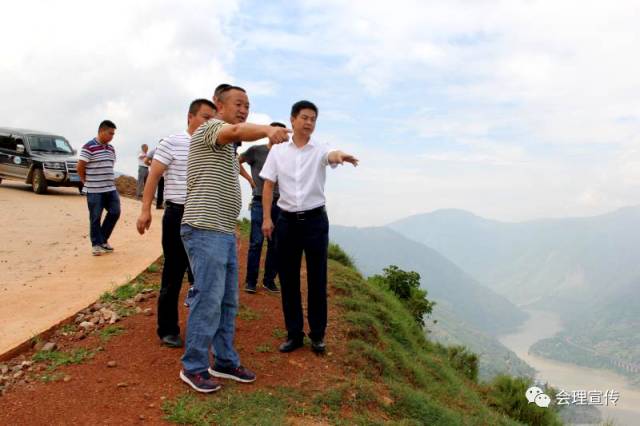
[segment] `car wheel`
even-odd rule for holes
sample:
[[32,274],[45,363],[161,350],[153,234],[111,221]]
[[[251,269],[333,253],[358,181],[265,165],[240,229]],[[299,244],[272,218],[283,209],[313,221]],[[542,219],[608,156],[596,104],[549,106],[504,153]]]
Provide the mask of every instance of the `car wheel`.
[[35,169],[33,173],[32,182],[32,188],[34,192],[38,194],[44,194],[47,190],[47,183],[42,169]]

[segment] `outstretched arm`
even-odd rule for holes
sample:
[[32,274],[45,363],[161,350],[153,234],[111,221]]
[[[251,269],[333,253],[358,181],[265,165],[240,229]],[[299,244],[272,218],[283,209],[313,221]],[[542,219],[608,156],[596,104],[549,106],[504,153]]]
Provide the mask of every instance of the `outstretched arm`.
[[217,145],[241,142],[252,142],[264,138],[268,138],[270,143],[276,144],[288,141],[289,134],[293,132],[289,129],[265,125],[260,125],[249,123],[239,123],[241,124],[225,125],[219,132],[216,141]]
[[345,162],[351,163],[354,167],[358,165],[359,160],[355,157],[342,151],[339,150],[329,151],[328,158],[328,163],[334,165],[338,164],[342,165]]

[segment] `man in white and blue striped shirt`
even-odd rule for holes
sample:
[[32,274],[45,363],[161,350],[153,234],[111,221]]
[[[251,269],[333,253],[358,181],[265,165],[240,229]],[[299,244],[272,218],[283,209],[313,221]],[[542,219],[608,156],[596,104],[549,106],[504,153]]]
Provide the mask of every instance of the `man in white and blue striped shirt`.
[[[92,247],[92,254],[96,256],[112,252],[114,248],[107,242],[120,216],[120,202],[118,193],[115,186],[114,165],[116,158],[115,149],[110,143],[114,136],[116,128],[115,123],[105,119],[99,126],[97,137],[88,142],[83,146],[79,156],[78,166],[78,173],[83,183],[87,193],[87,198],[90,220],[90,236]],[[102,210],[108,211],[105,217],[101,223]]]

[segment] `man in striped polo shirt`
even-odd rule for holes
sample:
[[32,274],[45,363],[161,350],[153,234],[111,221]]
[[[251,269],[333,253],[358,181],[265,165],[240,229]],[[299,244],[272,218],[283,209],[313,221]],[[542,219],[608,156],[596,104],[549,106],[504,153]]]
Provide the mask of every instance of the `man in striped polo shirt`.
[[215,116],[215,105],[207,99],[197,99],[190,104],[187,119],[187,130],[161,140],[156,148],[143,196],[141,213],[137,221],[137,230],[142,235],[150,227],[152,219],[151,208],[155,191],[161,177],[165,175],[164,196],[166,206],[162,222],[162,243],[164,262],[161,280],[161,287],[158,299],[157,326],[157,333],[163,344],[169,347],[182,347],[178,317],[178,301],[185,270],[189,276],[189,281],[193,284],[193,278],[189,266],[189,262],[180,235],[180,229],[187,192],[187,160],[191,136],[198,127]]
[[[86,143],[81,150],[77,167],[80,178],[83,183],[87,193],[87,198],[90,220],[90,238],[92,246],[92,255],[97,256],[112,252],[114,248],[107,242],[120,216],[120,202],[118,193],[115,186],[114,165],[116,158],[115,150],[110,143],[114,136],[116,128],[115,123],[105,119],[99,126],[97,137]],[[101,223],[102,210],[106,210],[107,214]]]
[[[254,141],[266,137],[273,145],[288,140],[288,130],[283,128],[245,123],[249,110],[249,101],[244,89],[232,86],[218,94],[216,105],[220,119],[209,120],[193,134],[189,150],[187,174],[187,196],[181,231],[181,235],[196,280],[187,300],[190,307],[187,325],[185,352],[182,358],[183,368],[180,372],[180,378],[197,391],[206,393],[220,390],[221,384],[210,375],[246,383],[255,381],[255,374],[241,365],[239,356],[234,347],[235,319],[238,308],[238,268],[236,246],[236,223],[241,207],[238,161],[234,152],[233,143],[244,141]],[[209,346],[213,347],[216,364],[210,369],[209,360]]]

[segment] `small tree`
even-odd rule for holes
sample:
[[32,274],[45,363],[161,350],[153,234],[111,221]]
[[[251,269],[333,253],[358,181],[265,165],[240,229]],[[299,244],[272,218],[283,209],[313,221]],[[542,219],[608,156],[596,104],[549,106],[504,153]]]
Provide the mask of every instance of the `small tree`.
[[424,318],[432,313],[435,302],[426,299],[427,291],[420,288],[420,275],[414,271],[407,272],[399,268],[395,265],[391,265],[384,269],[382,276],[376,275],[375,277],[380,280],[402,301],[418,323],[424,327]]

